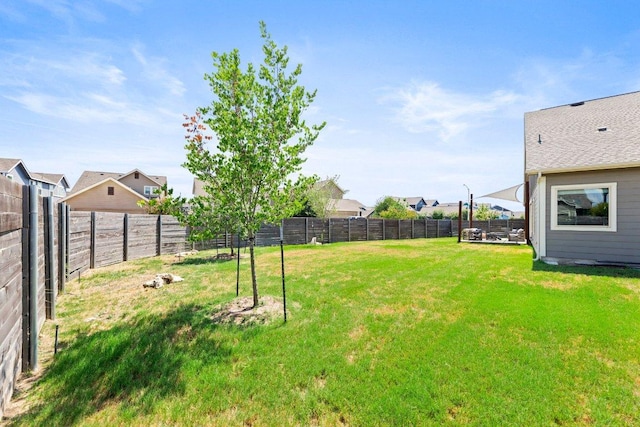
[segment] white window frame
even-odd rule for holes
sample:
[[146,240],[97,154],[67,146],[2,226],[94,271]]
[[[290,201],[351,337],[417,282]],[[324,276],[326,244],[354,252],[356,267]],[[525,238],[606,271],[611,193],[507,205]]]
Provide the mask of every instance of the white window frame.
[[[550,226],[551,230],[565,231],[612,232],[617,232],[617,182],[610,182],[608,183],[578,184],[566,185],[555,185],[551,186],[550,204]],[[608,208],[609,218],[608,225],[604,226],[594,225],[558,225],[558,192],[562,190],[579,190],[600,189],[607,188],[609,192],[609,204]]]
[[153,193],[160,187],[156,186],[144,186],[143,194],[146,196],[157,196],[157,194]]

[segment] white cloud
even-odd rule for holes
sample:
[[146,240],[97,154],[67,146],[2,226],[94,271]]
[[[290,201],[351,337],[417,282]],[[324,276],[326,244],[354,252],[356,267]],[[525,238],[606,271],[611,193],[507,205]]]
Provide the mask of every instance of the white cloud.
[[395,90],[393,94],[383,97],[380,101],[396,104],[395,120],[399,123],[408,131],[414,133],[437,133],[441,139],[448,140],[472,127],[481,125],[484,118],[495,115],[508,106],[518,101],[519,96],[513,92],[500,90],[481,96],[459,93],[444,89],[434,82],[425,82],[421,83],[414,83],[407,87]]
[[145,56],[142,52],[143,47],[138,44],[134,46],[131,50],[135,58],[140,65],[142,65],[143,73],[146,77],[148,79],[155,82],[169,90],[170,93],[175,96],[182,96],[185,91],[184,83],[172,75],[166,70],[166,60],[162,58],[150,57]]

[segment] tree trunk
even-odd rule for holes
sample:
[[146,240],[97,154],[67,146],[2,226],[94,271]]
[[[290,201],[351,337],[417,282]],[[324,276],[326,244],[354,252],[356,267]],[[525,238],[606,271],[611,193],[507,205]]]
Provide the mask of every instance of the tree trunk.
[[233,239],[233,235],[231,232],[229,242],[230,242],[230,246],[231,254],[230,252],[231,257],[234,257],[234,248]]
[[252,279],[253,301],[253,306],[254,308],[258,306],[258,292],[256,276],[255,263],[254,244],[255,246],[255,238],[252,234],[249,239],[250,256],[251,274]]

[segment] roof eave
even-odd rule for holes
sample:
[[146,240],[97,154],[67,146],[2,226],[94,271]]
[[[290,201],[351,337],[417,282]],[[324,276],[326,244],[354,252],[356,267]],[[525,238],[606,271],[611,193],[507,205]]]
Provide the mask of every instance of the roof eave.
[[565,168],[548,168],[530,169],[525,171],[526,175],[548,174],[571,173],[576,172],[597,171],[601,170],[618,169],[640,167],[640,162],[628,162],[626,163],[606,164],[582,166],[577,167]]

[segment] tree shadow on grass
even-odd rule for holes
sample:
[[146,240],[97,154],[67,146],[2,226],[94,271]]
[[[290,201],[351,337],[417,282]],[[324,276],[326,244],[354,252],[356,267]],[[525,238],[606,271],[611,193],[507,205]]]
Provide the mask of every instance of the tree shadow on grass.
[[181,376],[181,369],[186,362],[198,358],[209,364],[228,362],[232,352],[231,344],[214,338],[212,332],[219,327],[209,320],[208,311],[193,305],[187,305],[161,316],[148,315],[126,324],[119,324],[109,329],[78,337],[58,355],[38,385],[38,389],[42,391],[42,403],[25,414],[13,420],[11,425],[72,425],[110,405],[122,404],[121,410],[143,414],[153,412],[155,405],[167,397],[181,395],[186,387]]
[[601,265],[597,266],[585,265],[556,265],[548,264],[542,261],[534,261],[532,267],[532,271],[539,271],[572,274],[580,274],[584,275],[608,277],[619,278],[640,278],[640,270],[622,265]]
[[203,258],[204,257],[196,258],[186,258],[182,260],[175,263],[175,264],[180,265],[198,265],[207,264],[224,263],[232,261],[237,260],[237,254],[232,257],[227,254],[220,254],[226,256],[215,256]]

